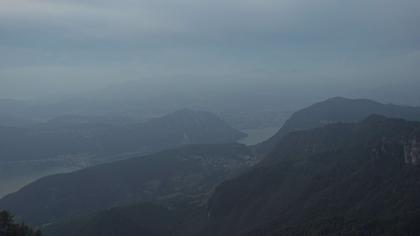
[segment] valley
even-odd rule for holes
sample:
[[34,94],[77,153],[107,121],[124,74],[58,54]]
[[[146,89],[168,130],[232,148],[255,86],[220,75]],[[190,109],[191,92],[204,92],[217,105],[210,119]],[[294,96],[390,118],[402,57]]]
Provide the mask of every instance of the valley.
[[254,145],[262,142],[273,136],[278,130],[280,128],[276,127],[261,127],[263,128],[244,129],[240,131],[244,132],[247,136],[237,141],[240,143],[247,145]]
[[[39,227],[47,236],[94,235],[114,236],[116,232],[132,235],[142,232],[146,235],[204,236],[211,235],[260,236],[281,234],[296,235],[313,232],[319,236],[325,231],[336,233],[362,232],[376,234],[382,230],[404,232],[411,235],[418,230],[413,223],[418,213],[420,194],[414,186],[419,182],[417,139],[420,125],[420,108],[382,104],[368,100],[333,98],[312,105],[294,113],[279,130],[271,128],[247,130],[251,133],[248,140],[255,140],[247,145],[235,143],[216,144],[190,144],[150,154],[131,153],[98,158],[91,156],[55,160],[8,162],[9,166],[3,164],[3,175],[9,177],[21,172],[49,174],[37,180],[0,199],[0,208],[10,210],[26,222]],[[375,201],[395,210],[391,211],[376,206]],[[395,205],[392,201],[402,196],[406,199]],[[375,227],[367,229],[365,222],[375,222]],[[112,226],[109,222],[120,222],[124,228]],[[399,225],[391,228],[383,222],[393,222]],[[60,174],[47,173],[41,167]]]
[[0,236],[420,236],[420,1],[264,0],[0,0]]

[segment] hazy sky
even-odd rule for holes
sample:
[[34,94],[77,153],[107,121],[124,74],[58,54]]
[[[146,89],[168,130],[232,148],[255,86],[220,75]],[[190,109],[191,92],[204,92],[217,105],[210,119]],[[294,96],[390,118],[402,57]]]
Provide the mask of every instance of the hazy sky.
[[198,82],[211,78],[221,84],[228,79],[232,83],[252,80],[262,83],[273,81],[283,84],[335,84],[343,86],[358,84],[365,86],[400,84],[409,84],[420,79],[420,0],[414,0],[181,0],[0,0],[0,97],[27,97],[66,92],[76,92],[128,80],[140,80],[162,78],[162,82],[188,77],[189,82]]

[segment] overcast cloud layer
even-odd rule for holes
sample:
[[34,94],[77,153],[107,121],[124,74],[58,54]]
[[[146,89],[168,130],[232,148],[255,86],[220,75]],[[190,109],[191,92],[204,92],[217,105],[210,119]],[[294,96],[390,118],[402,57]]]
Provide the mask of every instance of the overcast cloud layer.
[[191,78],[189,82],[198,82],[212,78],[219,84],[228,80],[231,84],[246,81],[274,82],[282,84],[336,84],[344,86],[357,83],[372,87],[376,84],[409,83],[420,79],[420,31],[418,25],[420,21],[420,1],[416,0],[233,0],[31,0],[0,0],[0,97],[26,97],[44,95],[49,93],[74,92],[128,80],[144,80],[148,78],[167,80],[180,80],[185,77]]

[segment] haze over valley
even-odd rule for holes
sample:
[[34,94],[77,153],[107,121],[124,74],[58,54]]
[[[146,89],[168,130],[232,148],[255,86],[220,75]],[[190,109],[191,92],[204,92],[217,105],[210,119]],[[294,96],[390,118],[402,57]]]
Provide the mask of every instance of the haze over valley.
[[367,1],[309,0],[137,0],[0,0],[0,236],[338,236],[420,236],[420,45],[420,1],[371,0]]

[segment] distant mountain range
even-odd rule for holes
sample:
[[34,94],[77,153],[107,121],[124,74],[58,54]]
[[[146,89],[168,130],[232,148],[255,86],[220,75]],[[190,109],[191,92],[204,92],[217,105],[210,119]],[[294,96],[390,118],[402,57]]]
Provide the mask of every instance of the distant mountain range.
[[234,142],[246,135],[236,130],[212,113],[183,109],[159,118],[155,118],[143,123],[122,125],[113,125],[97,123],[91,123],[82,118],[77,116],[57,118],[42,124],[25,127],[0,127],[0,161],[37,160],[86,155],[105,156],[130,153],[144,154],[189,144],[222,143]]
[[[272,139],[257,146],[249,147],[237,144],[195,145],[147,156],[96,166],[72,173],[52,176],[41,179],[0,200],[0,207],[15,212],[20,218],[33,224],[44,225],[44,231],[50,236],[97,235],[107,236],[139,234],[149,236],[211,236],[333,235],[400,235],[417,236],[420,229],[417,221],[420,215],[420,123],[412,120],[420,120],[419,108],[380,104],[372,101],[333,98],[296,112]],[[386,118],[385,115],[404,119]]]

